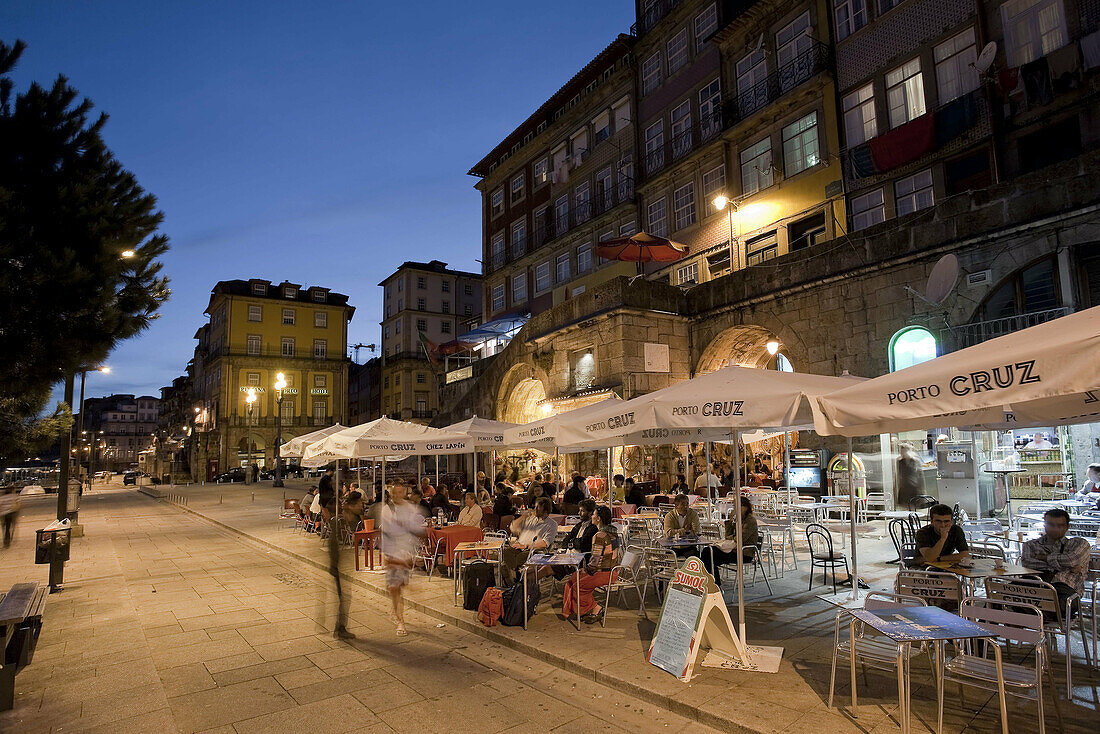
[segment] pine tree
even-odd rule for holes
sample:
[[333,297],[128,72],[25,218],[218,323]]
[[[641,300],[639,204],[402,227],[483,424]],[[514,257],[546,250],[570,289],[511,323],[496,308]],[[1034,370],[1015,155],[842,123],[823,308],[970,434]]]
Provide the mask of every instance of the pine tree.
[[26,46],[19,40],[12,47],[0,42],[0,356],[0,400],[8,400],[0,414],[0,457],[21,450],[4,441],[18,434],[33,435],[36,429],[28,421],[43,409],[51,388],[64,377],[103,360],[116,344],[145,330],[169,296],[168,279],[162,275],[158,258],[168,250],[167,237],[157,232],[163,216],[156,208],[156,198],[143,190],[132,173],[123,168],[100,136],[108,116],[101,114],[93,120],[93,105],[60,75],[49,89],[35,83],[12,99],[14,84],[9,75]]

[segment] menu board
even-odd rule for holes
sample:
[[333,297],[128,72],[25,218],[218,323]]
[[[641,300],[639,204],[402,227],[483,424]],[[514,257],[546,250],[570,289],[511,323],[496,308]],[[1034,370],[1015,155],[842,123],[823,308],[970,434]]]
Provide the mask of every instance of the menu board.
[[696,635],[706,595],[704,591],[682,584],[673,584],[667,593],[659,620],[657,630],[651,645],[648,658],[650,663],[678,677],[686,676],[689,661],[689,657],[696,642]]

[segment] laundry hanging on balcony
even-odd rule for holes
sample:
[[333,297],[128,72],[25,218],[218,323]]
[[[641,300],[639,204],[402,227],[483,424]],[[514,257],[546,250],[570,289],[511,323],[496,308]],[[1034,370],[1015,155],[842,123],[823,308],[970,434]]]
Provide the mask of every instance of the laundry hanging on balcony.
[[977,117],[976,91],[961,96],[947,103],[935,112],[936,144],[941,146],[960,136],[975,125]]
[[935,123],[933,114],[925,114],[885,134],[870,140],[868,144],[875,169],[879,172],[890,170],[914,161],[932,150],[936,144]]

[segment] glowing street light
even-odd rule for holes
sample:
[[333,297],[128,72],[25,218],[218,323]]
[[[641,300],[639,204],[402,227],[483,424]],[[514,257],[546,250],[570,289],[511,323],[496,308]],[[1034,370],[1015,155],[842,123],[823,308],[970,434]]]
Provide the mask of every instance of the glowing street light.
[[129,259],[135,256],[135,251],[131,249],[125,249],[120,254],[121,258],[125,259]]
[[779,342],[773,339],[767,342],[766,347],[767,351],[769,355],[774,356],[778,353],[780,346]]
[[281,415],[282,393],[287,386],[287,382],[283,372],[277,372],[274,387],[276,391],[277,411],[277,434],[275,444],[275,474],[272,487],[284,487],[282,476],[281,441]]

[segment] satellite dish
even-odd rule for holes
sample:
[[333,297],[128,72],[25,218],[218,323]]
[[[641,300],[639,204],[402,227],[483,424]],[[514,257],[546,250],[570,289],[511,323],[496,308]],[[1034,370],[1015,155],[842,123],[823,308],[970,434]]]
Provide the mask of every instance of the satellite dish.
[[960,273],[959,259],[953,254],[947,254],[940,258],[930,273],[925,290],[925,301],[937,305],[941,304],[956,287]]
[[985,45],[977,59],[973,65],[980,73],[985,74],[989,70],[993,63],[997,52],[997,44],[991,41]]

